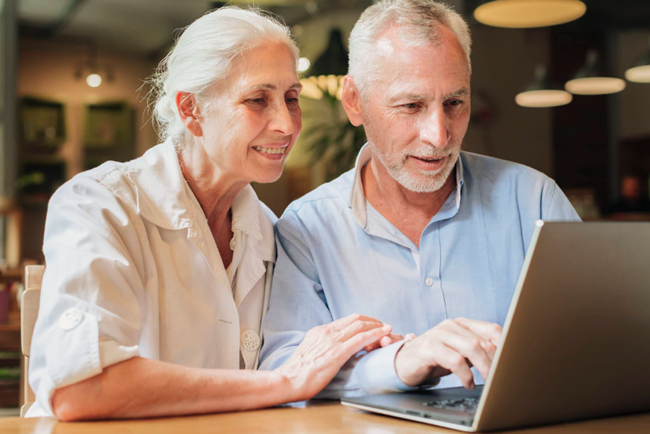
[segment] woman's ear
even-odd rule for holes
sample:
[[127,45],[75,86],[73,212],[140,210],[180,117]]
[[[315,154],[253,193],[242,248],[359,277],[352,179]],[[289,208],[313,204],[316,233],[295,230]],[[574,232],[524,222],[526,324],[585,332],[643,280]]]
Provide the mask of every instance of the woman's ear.
[[361,96],[354,80],[351,76],[347,75],[344,78],[342,90],[342,97],[341,101],[344,109],[351,123],[357,127],[363,124],[361,101]]
[[175,101],[181,120],[189,132],[196,137],[200,137],[203,135],[199,117],[200,111],[195,97],[192,93],[184,92],[177,92],[175,99]]

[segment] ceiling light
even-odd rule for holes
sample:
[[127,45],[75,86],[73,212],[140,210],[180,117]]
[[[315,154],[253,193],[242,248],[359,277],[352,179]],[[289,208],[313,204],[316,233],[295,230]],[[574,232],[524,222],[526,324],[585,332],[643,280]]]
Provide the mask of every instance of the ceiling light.
[[88,86],[95,88],[101,85],[102,81],[102,77],[98,74],[92,73],[94,74],[89,74],[86,79]]
[[309,59],[303,57],[299,59],[298,64],[298,70],[299,72],[303,72],[310,68],[310,63]]
[[524,91],[515,96],[515,100],[518,105],[525,107],[538,108],[562,106],[570,103],[573,98],[572,94],[550,83],[547,78],[547,68],[543,65],[538,65],[535,71],[534,77]]
[[562,24],[576,20],[585,14],[586,6],[581,0],[494,0],[487,2],[476,8],[473,15],[478,21],[484,24],[497,27],[514,28],[529,28],[544,27]]
[[584,66],[578,71],[573,79],[566,82],[565,89],[573,94],[584,95],[601,95],[617,93],[625,89],[626,85],[625,81],[619,78],[609,76],[599,71],[599,57],[597,51],[591,49],[587,54],[586,60]]
[[625,76],[627,80],[631,82],[644,83],[650,83],[650,40],[649,45],[647,49],[634,66],[630,68],[625,72]]

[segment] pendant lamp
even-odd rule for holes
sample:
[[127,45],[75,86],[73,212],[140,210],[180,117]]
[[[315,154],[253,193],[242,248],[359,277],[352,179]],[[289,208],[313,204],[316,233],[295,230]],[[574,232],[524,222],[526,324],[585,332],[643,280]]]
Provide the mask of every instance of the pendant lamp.
[[517,104],[523,107],[537,108],[541,108],[562,106],[570,103],[573,98],[572,94],[562,89],[558,86],[551,84],[547,77],[547,68],[543,65],[537,65],[533,79],[529,84],[524,91],[516,95],[515,100]]
[[650,39],[649,42],[648,47],[645,52],[640,58],[634,66],[630,68],[625,72],[625,76],[627,80],[631,82],[644,83],[650,83]]
[[625,89],[626,85],[625,80],[610,76],[600,71],[599,62],[599,56],[597,50],[591,50],[587,52],[585,64],[576,74],[573,79],[566,82],[565,89],[573,94],[584,95],[603,95],[616,93]]
[[341,30],[335,28],[330,31],[329,42],[325,50],[308,70],[310,76],[300,80],[303,87],[301,95],[313,99],[320,99],[326,94],[334,98],[341,99],[343,77],[347,74],[348,68],[348,53],[343,43],[343,38]]
[[529,28],[544,27],[562,24],[576,20],[586,13],[586,4],[579,0],[491,0],[484,3],[475,9],[474,16],[478,22],[491,26],[509,28]]

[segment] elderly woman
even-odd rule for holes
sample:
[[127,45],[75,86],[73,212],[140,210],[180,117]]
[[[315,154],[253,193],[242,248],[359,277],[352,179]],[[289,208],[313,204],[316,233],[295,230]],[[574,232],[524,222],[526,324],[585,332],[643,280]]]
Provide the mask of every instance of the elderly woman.
[[[249,182],[275,182],[301,129],[300,86],[296,73],[297,49],[286,27],[257,12],[225,7],[200,18],[187,28],[163,63],[154,81],[159,88],[155,114],[167,140],[129,163],[110,162],[75,177],[54,194],[49,205],[44,244],[47,266],[43,282],[41,303],[31,351],[30,383],[37,397],[27,416],[51,415],[63,420],[164,416],[250,409],[307,399],[319,392],[354,353],[387,339],[391,328],[374,319],[355,315],[312,330],[293,357],[281,368],[268,372],[256,371],[262,318],[267,308],[271,270],[275,258],[273,224],[276,217],[258,200]],[[295,306],[295,316],[301,316],[300,306]]]

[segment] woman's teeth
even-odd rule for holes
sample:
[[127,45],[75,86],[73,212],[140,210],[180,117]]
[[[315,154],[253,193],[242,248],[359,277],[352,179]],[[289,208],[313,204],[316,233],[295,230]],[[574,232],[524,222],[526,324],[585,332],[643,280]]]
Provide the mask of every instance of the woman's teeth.
[[261,152],[272,154],[284,154],[286,149],[285,147],[277,148],[265,148],[257,146],[253,146],[253,150],[254,149]]

